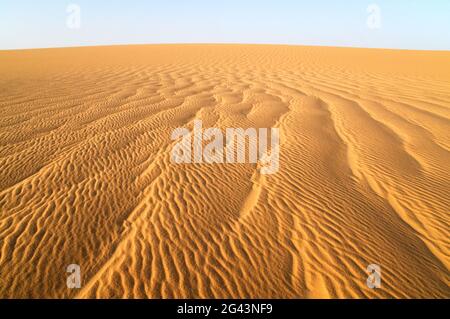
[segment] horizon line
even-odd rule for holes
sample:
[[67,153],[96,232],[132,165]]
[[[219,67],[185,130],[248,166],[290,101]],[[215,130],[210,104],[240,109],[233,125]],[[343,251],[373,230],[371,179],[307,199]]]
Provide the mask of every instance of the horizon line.
[[423,49],[403,48],[381,47],[367,47],[338,45],[338,46],[329,45],[307,44],[277,43],[258,43],[236,42],[164,42],[159,43],[128,43],[106,44],[93,44],[79,45],[57,46],[49,46],[26,48],[16,48],[0,49],[0,52],[11,51],[19,51],[42,50],[80,48],[112,47],[137,46],[147,46],[180,45],[221,45],[264,46],[278,46],[301,47],[339,48],[344,49],[361,49],[397,51],[406,51],[429,52],[450,52],[450,49]]

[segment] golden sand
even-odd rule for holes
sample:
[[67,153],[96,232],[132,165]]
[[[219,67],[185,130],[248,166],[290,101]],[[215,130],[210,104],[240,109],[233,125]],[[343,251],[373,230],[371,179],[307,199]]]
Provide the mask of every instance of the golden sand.
[[[450,297],[450,164],[450,52],[432,52],[278,46],[211,45],[155,45],[12,51],[0,51],[0,297],[58,297],[241,298],[283,298]],[[197,118],[207,127],[279,128],[281,133],[280,170],[276,175],[259,175],[254,164],[176,165],[170,161],[172,129],[189,125]],[[79,263],[82,273],[82,289],[66,288],[66,266]],[[367,265],[380,264],[383,284],[378,290],[366,287]]]

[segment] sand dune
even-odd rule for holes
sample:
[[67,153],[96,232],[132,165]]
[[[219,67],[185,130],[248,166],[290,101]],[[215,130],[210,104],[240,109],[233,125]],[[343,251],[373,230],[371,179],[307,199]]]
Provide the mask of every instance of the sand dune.
[[[450,52],[428,52],[277,46],[213,45],[157,45],[12,51],[0,51],[0,297],[87,298],[232,298],[395,298],[450,297]],[[205,127],[279,128],[281,133],[280,171],[272,175],[260,175],[254,164],[173,164],[169,156],[174,143],[170,138],[173,128],[190,127],[195,119],[201,119]],[[82,289],[66,288],[66,266],[75,263],[82,267]],[[382,270],[382,286],[378,290],[366,287],[367,265],[379,264]]]

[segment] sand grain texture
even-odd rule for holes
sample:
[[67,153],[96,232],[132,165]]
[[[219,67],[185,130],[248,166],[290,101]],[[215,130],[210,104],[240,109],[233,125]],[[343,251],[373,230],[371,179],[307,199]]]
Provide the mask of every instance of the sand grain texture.
[[[129,298],[331,298],[394,298],[450,297],[450,212],[450,53],[278,46],[212,45],[158,45],[11,51],[0,52],[0,297]],[[171,132],[175,127],[191,127],[194,119],[201,119],[205,127],[278,127],[281,132],[280,172],[273,175],[259,175],[254,164],[198,165],[176,165],[170,162]],[[82,267],[82,289],[72,291],[66,287],[66,266],[75,262]],[[382,267],[382,288],[371,290],[366,286],[367,265],[375,263]]]

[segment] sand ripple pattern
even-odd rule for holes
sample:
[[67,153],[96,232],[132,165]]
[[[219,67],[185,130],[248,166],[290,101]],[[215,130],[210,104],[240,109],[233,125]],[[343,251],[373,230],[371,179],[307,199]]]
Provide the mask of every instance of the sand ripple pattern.
[[[356,298],[399,298],[450,297],[450,132],[450,53],[274,46],[211,45],[168,45],[83,48],[0,52],[0,298]],[[253,164],[177,165],[170,162],[171,132],[177,127],[190,127],[197,118],[207,127],[279,127],[281,134],[280,173],[263,177]],[[66,265],[78,263],[82,270],[82,289],[72,291],[66,287]],[[366,287],[367,265],[375,263],[382,267],[382,288],[373,290]]]

